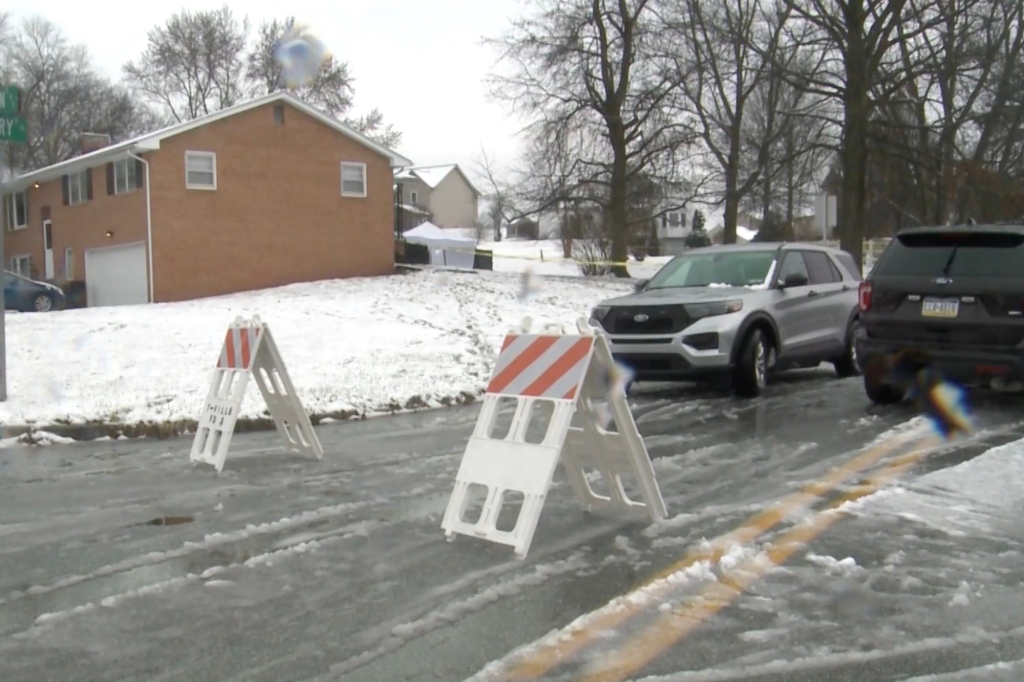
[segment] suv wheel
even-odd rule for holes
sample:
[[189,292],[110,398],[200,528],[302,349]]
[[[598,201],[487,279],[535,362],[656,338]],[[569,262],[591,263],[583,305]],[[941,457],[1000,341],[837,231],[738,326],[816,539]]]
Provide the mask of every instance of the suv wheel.
[[903,400],[905,393],[893,386],[885,383],[876,378],[874,379],[870,373],[863,376],[865,392],[870,400],[876,404],[886,405],[899,403]]
[[732,382],[735,393],[742,397],[756,397],[762,394],[766,386],[769,366],[770,344],[760,330],[755,329],[745,338],[732,373]]
[[845,378],[857,376],[861,374],[861,370],[857,356],[856,347],[856,336],[860,326],[859,321],[853,320],[847,328],[845,353],[840,357],[832,361],[835,370],[838,377]]

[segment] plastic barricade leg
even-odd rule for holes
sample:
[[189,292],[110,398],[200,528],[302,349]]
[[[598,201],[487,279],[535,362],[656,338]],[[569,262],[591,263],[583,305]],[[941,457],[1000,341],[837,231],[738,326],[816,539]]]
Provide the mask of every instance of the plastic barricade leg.
[[308,416],[296,394],[269,327],[257,315],[247,321],[240,317],[229,327],[212,379],[210,388],[198,425],[190,456],[191,461],[213,465],[217,472],[222,471],[250,377],[255,377],[257,385],[277,428],[289,450],[313,455],[319,460],[324,453]]
[[[595,345],[594,357],[586,376],[577,406],[577,412],[568,432],[562,460],[574,492],[588,510],[644,510],[652,520],[661,520],[667,516],[667,510],[656,479],[652,464],[623,392],[617,391],[607,393],[607,374],[613,370],[614,363],[606,340],[599,337]],[[607,491],[606,495],[597,494],[586,475],[587,471],[599,473]],[[605,401],[616,430],[612,431],[601,425],[603,415],[595,407]],[[625,490],[623,478],[627,476],[637,484],[640,499],[631,499]]]
[[[578,499],[588,508],[645,509],[654,520],[667,515],[649,458],[623,395],[616,398],[613,391],[609,403],[618,431],[613,433],[601,427],[592,401],[597,397],[608,397],[604,379],[614,366],[607,341],[581,322],[578,335],[550,327],[540,334],[530,334],[528,318],[520,330],[506,336],[488,386],[478,420],[463,457],[442,525],[448,540],[462,534],[512,546],[520,559],[528,553],[557,464],[562,460]],[[541,442],[527,443],[526,435],[537,405],[550,404],[553,413]],[[523,505],[512,528],[498,529],[499,518],[506,496],[511,490],[524,494]],[[493,431],[501,398],[515,398],[516,406],[508,435],[495,439]],[[616,484],[609,496],[596,496],[583,475],[586,468],[595,468]],[[481,514],[475,522],[466,519],[473,487],[483,488]],[[642,501],[630,500],[620,482],[626,474],[638,479]]]

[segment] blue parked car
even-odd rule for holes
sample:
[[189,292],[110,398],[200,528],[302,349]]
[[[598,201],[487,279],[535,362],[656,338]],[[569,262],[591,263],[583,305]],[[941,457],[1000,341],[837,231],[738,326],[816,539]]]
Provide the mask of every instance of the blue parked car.
[[24,312],[46,312],[64,308],[66,301],[64,291],[58,287],[44,282],[39,282],[5,270],[3,274],[4,278],[4,288],[5,310],[10,310]]

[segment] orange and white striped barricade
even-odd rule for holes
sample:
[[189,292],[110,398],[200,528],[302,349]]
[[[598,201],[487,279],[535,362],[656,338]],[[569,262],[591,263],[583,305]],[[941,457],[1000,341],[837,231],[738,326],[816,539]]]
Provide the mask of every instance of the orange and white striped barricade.
[[197,429],[190,456],[191,461],[213,465],[218,473],[222,471],[250,377],[254,378],[278,431],[283,437],[288,451],[313,455],[318,460],[322,458],[323,451],[309,418],[296,393],[268,325],[254,315],[249,321],[239,317],[229,327],[212,379],[210,388]]
[[[476,426],[468,442],[441,526],[450,542],[457,533],[511,546],[520,560],[528,553],[557,464],[562,461],[576,496],[588,511],[599,509],[614,511],[644,510],[655,522],[668,514],[646,448],[631,413],[622,387],[609,391],[610,378],[616,370],[608,342],[581,318],[574,334],[549,329],[541,333],[530,333],[528,317],[521,332],[511,332],[505,339],[486,392]],[[524,496],[512,530],[498,530],[497,523],[506,495],[514,491]],[[527,431],[536,408],[547,402],[552,416],[540,442],[527,442]],[[507,436],[495,438],[493,432],[501,400],[512,398],[517,402]],[[478,520],[466,520],[473,487],[486,487]],[[596,494],[585,472],[599,471],[609,494]],[[631,500],[622,486],[626,475],[637,481],[641,500]],[[605,428],[606,421],[594,401],[605,401],[616,431]]]

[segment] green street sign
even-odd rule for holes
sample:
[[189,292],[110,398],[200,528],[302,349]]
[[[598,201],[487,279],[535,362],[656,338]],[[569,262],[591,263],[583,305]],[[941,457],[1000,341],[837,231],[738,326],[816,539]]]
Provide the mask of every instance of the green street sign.
[[23,144],[28,142],[27,126],[25,119],[18,116],[0,115],[0,141]]
[[17,115],[20,111],[20,89],[18,86],[6,85],[0,85],[0,116],[12,116]]

